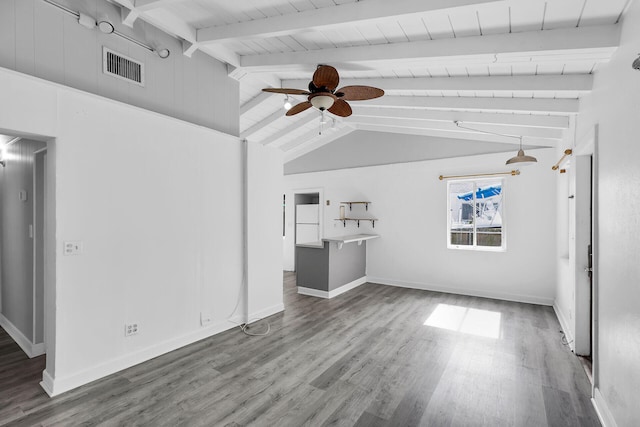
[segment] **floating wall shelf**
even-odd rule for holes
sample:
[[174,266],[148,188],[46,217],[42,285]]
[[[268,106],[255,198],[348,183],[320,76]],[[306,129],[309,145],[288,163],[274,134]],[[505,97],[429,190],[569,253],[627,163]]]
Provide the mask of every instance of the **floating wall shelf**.
[[357,204],[364,204],[365,206],[365,210],[368,210],[368,205],[372,202],[364,201],[352,201],[348,202],[339,202],[342,204],[349,205],[350,212],[352,209],[352,205]]

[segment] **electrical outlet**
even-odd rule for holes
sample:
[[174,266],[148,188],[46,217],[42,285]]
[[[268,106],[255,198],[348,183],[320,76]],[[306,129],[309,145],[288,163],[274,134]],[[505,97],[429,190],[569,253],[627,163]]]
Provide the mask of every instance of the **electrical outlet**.
[[63,251],[64,255],[77,255],[81,253],[82,251],[82,242],[78,241],[65,241],[63,244]]
[[134,335],[138,334],[139,330],[139,326],[138,323],[133,323],[131,324],[126,324],[125,327],[125,337]]
[[212,319],[210,313],[205,312],[201,312],[201,326],[205,326],[211,323],[212,321]]

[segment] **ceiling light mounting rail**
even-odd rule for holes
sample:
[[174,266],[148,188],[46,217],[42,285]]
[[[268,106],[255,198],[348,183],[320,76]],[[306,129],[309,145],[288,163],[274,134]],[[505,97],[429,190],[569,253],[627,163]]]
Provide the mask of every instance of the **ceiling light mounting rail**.
[[160,49],[156,49],[129,36],[116,30],[113,24],[105,20],[98,22],[92,17],[81,12],[77,12],[51,0],[43,0],[44,2],[53,6],[77,18],[79,23],[86,28],[93,29],[97,25],[101,32],[105,34],[114,34],[139,46],[148,50],[153,53],[157,54],[160,58],[165,59],[169,57],[170,53],[169,49],[164,48]]

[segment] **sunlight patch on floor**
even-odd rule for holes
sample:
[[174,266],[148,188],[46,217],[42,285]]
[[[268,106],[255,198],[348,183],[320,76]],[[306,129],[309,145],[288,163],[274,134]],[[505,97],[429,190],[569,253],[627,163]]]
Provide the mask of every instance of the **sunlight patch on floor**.
[[497,312],[445,304],[439,304],[423,325],[484,337],[498,339],[500,336],[501,313]]

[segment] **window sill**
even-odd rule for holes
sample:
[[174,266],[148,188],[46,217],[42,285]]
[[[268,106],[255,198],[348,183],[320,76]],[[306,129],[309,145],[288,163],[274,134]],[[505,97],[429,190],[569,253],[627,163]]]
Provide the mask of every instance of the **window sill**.
[[454,250],[470,251],[491,252],[506,252],[506,247],[488,247],[466,246],[462,245],[458,246],[454,245],[449,245],[448,244],[447,249]]

